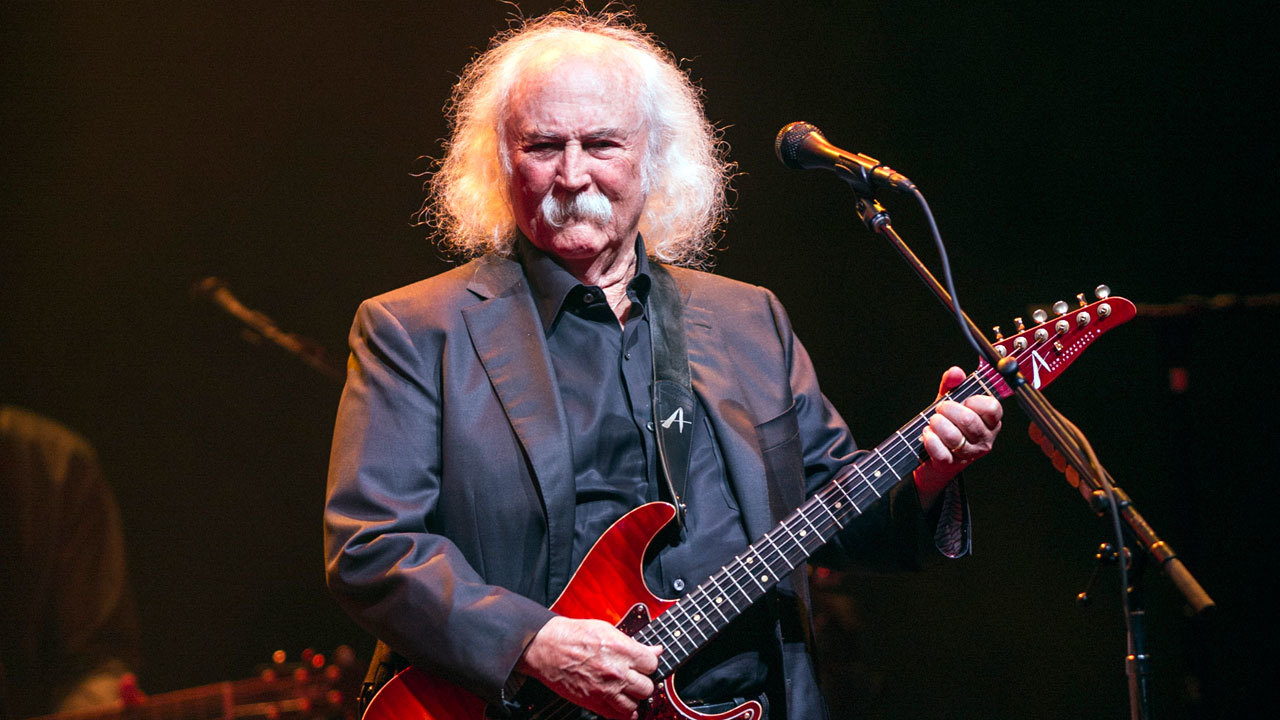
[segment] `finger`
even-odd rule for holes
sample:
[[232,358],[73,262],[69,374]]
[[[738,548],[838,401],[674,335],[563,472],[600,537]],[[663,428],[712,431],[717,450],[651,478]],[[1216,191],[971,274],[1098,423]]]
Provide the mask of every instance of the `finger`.
[[610,697],[609,705],[611,710],[610,717],[619,718],[633,718],[637,716],[638,703],[624,693],[618,693]]
[[946,445],[937,435],[930,426],[926,426],[922,433],[922,442],[931,459],[936,463],[942,465],[951,464],[954,459],[949,449]]
[[645,675],[635,671],[629,671],[627,679],[627,683],[623,691],[630,697],[636,700],[643,700],[652,696],[655,688],[652,679]]
[[948,401],[944,401],[937,406],[935,414],[929,420],[934,429],[953,451],[967,443],[982,445],[991,439],[991,431],[978,413],[965,405]]
[[938,393],[938,398],[961,384],[966,377],[964,372],[960,367],[952,366],[943,373],[940,382]]
[[963,404],[977,414],[988,429],[995,430],[1000,424],[1003,413],[1003,407],[999,401],[989,395],[981,395],[968,398]]
[[664,649],[660,646],[651,646],[641,645],[637,643],[639,651],[634,657],[632,661],[632,666],[638,671],[647,675],[652,673],[657,669],[658,663],[658,659]]
[[[968,442],[965,432],[960,425],[947,414],[943,413],[943,408],[940,404],[939,411],[929,418],[929,428],[946,448],[949,455],[953,455]],[[953,414],[959,414],[953,409],[946,409]],[[976,418],[972,422],[980,423]],[[964,411],[972,415],[972,411]]]

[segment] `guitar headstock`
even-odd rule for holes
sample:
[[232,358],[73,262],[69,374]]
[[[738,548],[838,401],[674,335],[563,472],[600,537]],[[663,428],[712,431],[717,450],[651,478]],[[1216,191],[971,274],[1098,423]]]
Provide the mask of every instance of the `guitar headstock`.
[[[1015,319],[1018,333],[1004,337],[997,326],[994,346],[1000,357],[1011,356],[1017,360],[1022,375],[1033,387],[1040,389],[1050,384],[1077,358],[1079,354],[1103,333],[1132,319],[1136,314],[1135,305],[1126,299],[1110,295],[1110,289],[1101,284],[1095,291],[1097,300],[1086,304],[1083,294],[1077,295],[1078,306],[1073,309],[1064,301],[1059,301],[1052,307],[1057,316],[1050,320],[1046,311],[1038,310],[1032,315],[1037,325],[1026,329],[1020,317]],[[977,371],[1001,399],[1013,393],[998,372],[983,359]]]

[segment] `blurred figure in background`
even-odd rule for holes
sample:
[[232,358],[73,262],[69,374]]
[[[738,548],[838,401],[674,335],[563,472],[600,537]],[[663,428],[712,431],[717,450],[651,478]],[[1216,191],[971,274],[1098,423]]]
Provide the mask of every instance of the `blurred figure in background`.
[[43,714],[88,709],[119,704],[122,679],[138,664],[138,627],[134,605],[126,579],[124,546],[117,504],[101,473],[96,452],[85,439],[52,420],[15,407],[0,405],[0,700],[0,718],[14,719]]

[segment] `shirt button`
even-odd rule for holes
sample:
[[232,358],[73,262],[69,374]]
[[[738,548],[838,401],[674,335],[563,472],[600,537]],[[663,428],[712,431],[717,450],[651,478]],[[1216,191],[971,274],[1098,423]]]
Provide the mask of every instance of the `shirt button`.
[[653,432],[655,430],[655,426],[653,422],[654,421],[649,421],[646,423],[646,427],[649,431]]
[[626,360],[630,360],[631,358],[631,352],[630,354],[629,352],[624,354],[624,359]]
[[583,295],[582,299],[585,304],[590,304],[594,302],[595,298],[594,294],[588,292]]
[[676,578],[672,584],[673,589],[677,592],[682,592],[685,586],[685,582],[680,578]]

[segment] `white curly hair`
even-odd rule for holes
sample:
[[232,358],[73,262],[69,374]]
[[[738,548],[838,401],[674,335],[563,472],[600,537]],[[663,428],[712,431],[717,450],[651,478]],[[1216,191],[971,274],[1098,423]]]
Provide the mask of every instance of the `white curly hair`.
[[519,24],[495,37],[486,50],[471,61],[455,86],[447,111],[452,131],[443,156],[427,184],[429,194],[417,217],[434,228],[442,250],[466,258],[490,253],[510,256],[518,230],[508,191],[511,168],[504,149],[503,136],[511,92],[535,59],[550,50],[563,52],[566,48],[619,60],[636,79],[637,101],[650,129],[643,177],[648,193],[639,227],[650,255],[668,263],[695,266],[706,264],[727,209],[726,193],[735,165],[727,160],[727,145],[705,116],[699,91],[671,54],[627,12],[607,12],[596,14],[561,10]]

